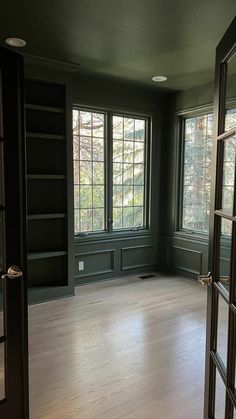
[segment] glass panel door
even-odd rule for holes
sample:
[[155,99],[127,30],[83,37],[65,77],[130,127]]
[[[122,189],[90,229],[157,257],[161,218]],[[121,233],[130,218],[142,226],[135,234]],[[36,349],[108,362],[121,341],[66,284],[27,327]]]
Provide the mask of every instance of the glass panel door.
[[236,320],[236,188],[236,114],[229,111],[233,95],[236,95],[236,17],[216,49],[216,67],[214,119],[213,168],[214,172],[211,195],[211,215],[209,252],[210,256],[209,269],[212,273],[212,281],[209,281],[208,293],[207,316],[206,376],[205,389],[204,419],[214,418],[221,419],[234,419],[236,404],[235,382]]

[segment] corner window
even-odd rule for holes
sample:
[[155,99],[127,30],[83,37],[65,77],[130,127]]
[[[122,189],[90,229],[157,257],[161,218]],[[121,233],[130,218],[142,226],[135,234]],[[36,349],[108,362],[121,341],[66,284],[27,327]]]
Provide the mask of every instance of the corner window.
[[125,115],[108,112],[100,112],[92,109],[74,108],[73,113],[73,141],[74,163],[74,208],[75,234],[80,234],[144,229],[148,227],[147,212],[148,181],[147,176],[148,119],[131,115]]
[[[208,233],[209,229],[210,199],[211,175],[212,141],[213,113],[201,115],[183,119],[183,175],[181,207],[181,220],[180,227],[185,230],[195,231],[201,233]],[[226,161],[227,155],[224,157],[226,170],[225,177],[227,180],[226,190],[231,200],[233,186],[229,181],[232,170],[230,162]],[[228,109],[226,115],[226,124],[225,129],[228,130],[234,126],[236,122],[236,109]],[[224,234],[229,234],[224,228]]]
[[210,114],[184,119],[184,156],[183,179],[182,206],[182,228],[188,230],[203,232],[208,232],[209,224],[210,202],[211,167],[212,145],[212,137],[213,115]]

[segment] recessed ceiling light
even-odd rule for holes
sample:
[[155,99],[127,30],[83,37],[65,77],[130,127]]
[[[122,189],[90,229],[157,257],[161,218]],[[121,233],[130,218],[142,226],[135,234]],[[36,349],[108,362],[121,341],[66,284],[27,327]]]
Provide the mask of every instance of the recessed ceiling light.
[[7,38],[5,41],[6,44],[13,47],[20,47],[18,48],[26,46],[26,41],[22,39],[18,38]]
[[155,76],[151,79],[155,82],[163,82],[167,80],[167,77],[165,76]]

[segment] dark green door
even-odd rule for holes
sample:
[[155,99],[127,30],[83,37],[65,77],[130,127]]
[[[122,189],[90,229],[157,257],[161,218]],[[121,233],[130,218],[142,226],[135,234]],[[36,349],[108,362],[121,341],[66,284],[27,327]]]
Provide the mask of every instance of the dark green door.
[[0,272],[0,411],[0,418],[5,419],[28,419],[28,382],[27,309],[26,262],[25,227],[26,223],[25,198],[25,162],[23,96],[23,61],[21,56],[10,51],[0,48]]
[[206,363],[205,395],[204,418],[231,419],[236,418],[236,395],[235,364],[236,340],[236,114],[235,110],[236,106],[236,18],[235,18],[220,42],[216,51],[215,93],[214,106],[215,139],[213,152],[214,178],[212,188],[212,207],[211,211],[212,217],[210,231],[210,270],[212,274],[208,289],[207,328]]

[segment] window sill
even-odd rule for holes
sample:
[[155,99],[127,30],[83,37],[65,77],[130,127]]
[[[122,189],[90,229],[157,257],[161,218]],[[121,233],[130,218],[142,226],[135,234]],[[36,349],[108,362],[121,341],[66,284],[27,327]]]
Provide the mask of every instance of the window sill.
[[203,233],[194,231],[186,230],[178,230],[173,233],[173,236],[176,237],[191,240],[191,241],[195,240],[208,243],[209,239],[209,234],[207,233]]
[[74,237],[74,241],[75,243],[92,242],[106,240],[113,240],[130,239],[135,238],[152,237],[153,235],[151,231],[149,230],[131,230],[127,231],[119,231],[110,233],[106,232],[96,233],[89,233],[86,235],[75,235]]

